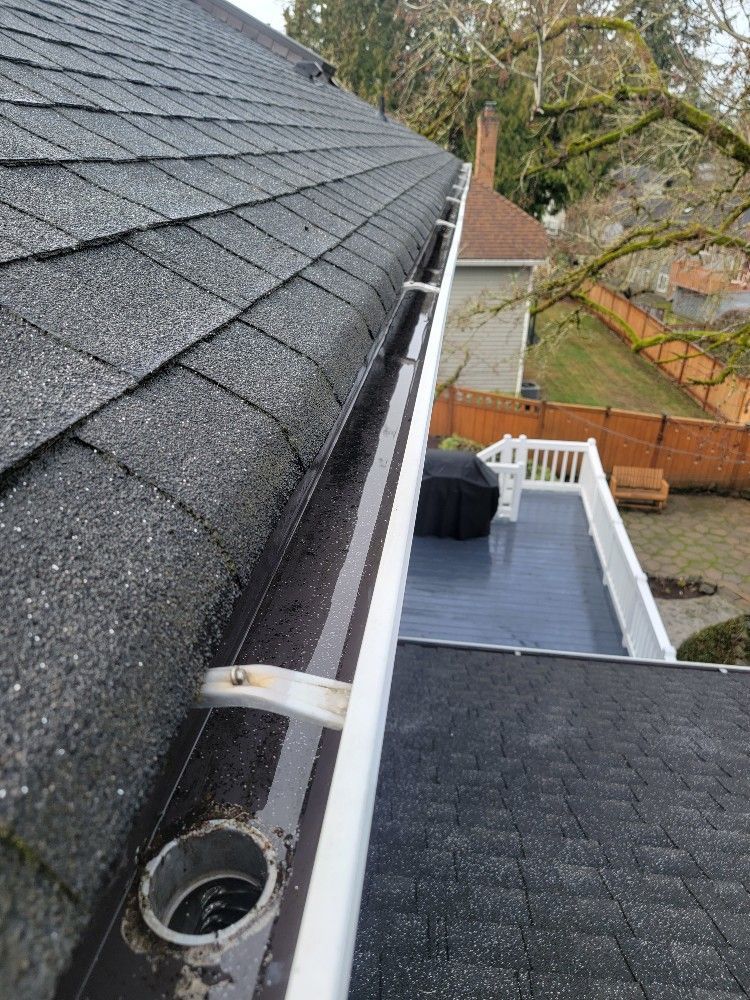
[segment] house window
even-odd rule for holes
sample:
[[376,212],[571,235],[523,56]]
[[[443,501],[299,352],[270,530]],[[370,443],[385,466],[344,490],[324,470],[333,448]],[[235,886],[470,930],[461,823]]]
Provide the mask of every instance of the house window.
[[668,273],[664,272],[660,272],[657,278],[656,287],[656,292],[664,294],[668,289],[669,277]]

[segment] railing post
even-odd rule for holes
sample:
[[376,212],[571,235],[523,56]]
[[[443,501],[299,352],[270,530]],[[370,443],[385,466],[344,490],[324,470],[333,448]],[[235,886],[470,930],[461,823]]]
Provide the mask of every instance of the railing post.
[[523,434],[517,439],[516,454],[516,458],[518,462],[522,464],[523,470],[523,480],[525,480],[527,473],[528,453],[527,436]]
[[505,434],[503,437],[500,452],[500,458],[502,463],[511,463],[513,459],[513,440],[510,434]]
[[448,389],[448,411],[449,433],[450,437],[455,434],[454,417],[455,419],[455,386],[451,385]]
[[517,522],[519,514],[522,488],[525,472],[525,463],[516,462],[516,470],[513,479],[513,488],[511,509],[510,518],[511,522]]

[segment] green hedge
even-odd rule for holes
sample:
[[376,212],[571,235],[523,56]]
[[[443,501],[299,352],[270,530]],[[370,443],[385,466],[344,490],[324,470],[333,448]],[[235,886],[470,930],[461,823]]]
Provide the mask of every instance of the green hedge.
[[691,661],[724,664],[750,664],[750,614],[741,616],[704,628],[683,642],[677,651],[678,659]]

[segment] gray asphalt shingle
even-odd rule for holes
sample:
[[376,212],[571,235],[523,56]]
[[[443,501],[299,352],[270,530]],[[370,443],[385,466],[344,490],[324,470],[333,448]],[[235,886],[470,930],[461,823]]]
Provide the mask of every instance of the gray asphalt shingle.
[[117,396],[134,383],[130,377],[62,344],[25,322],[9,314],[0,307],[0,342],[2,349],[3,364],[0,370],[0,470],[16,462],[105,402]]
[[[51,166],[0,168],[0,185],[2,200],[36,218],[58,227],[77,240],[88,240],[151,224],[161,218],[153,212],[108,192],[61,167]],[[50,237],[47,242],[56,247],[72,246],[74,241],[70,239],[60,239]]]
[[[238,575],[246,582],[247,573],[272,530],[299,475],[300,467],[277,421],[194,372],[179,367],[129,393],[85,422],[78,432],[80,438],[115,459],[142,480],[157,486],[164,494],[180,502],[211,530],[234,560]],[[138,426],[143,432],[134,438],[132,426]]]
[[119,196],[135,206],[142,206],[163,217],[171,219],[181,219],[226,208],[226,203],[189,184],[184,183],[177,177],[170,176],[169,165],[172,161],[159,161],[159,163],[138,162],[119,164],[97,163],[77,163],[74,170],[103,190]]
[[[340,408],[329,385],[313,362],[303,355],[242,322],[236,322],[209,340],[203,341],[182,356],[181,363],[194,369],[271,414],[276,418],[305,465],[309,465],[322,446],[326,435],[339,413]],[[268,371],[278,371],[287,373],[287,379],[279,383],[269,380]],[[311,399],[315,405],[308,410],[303,404]]]
[[404,263],[414,252],[408,217],[400,246],[389,221],[382,247],[365,237],[349,253],[339,243],[409,192],[409,212],[433,224],[459,166],[453,158],[338,88],[309,82],[289,64],[187,0],[15,2],[0,8],[0,340],[7,363],[0,378],[0,527],[2,628],[0,671],[0,994],[48,1000],[87,919],[101,879],[121,851],[133,817],[206,668],[240,583],[245,583],[290,494],[321,449],[397,293]]
[[283,280],[290,278],[304,268],[309,262],[310,258],[264,232],[234,212],[199,218],[190,223],[198,232],[204,234],[229,251]]
[[[351,1000],[376,996],[395,1000],[442,990],[466,966],[483,968],[499,982],[510,973],[524,998],[592,998],[707,998],[744,996],[750,983],[750,905],[745,828],[750,821],[750,678],[696,670],[440,648],[407,644],[399,646],[389,708],[350,995]],[[744,817],[744,830],[718,831],[701,811],[677,827],[671,823],[668,798],[651,817],[634,821],[628,808],[651,790],[659,790],[666,775],[686,788],[698,777],[715,776],[730,783],[734,814]],[[435,930],[402,946],[389,929],[406,914],[414,927]],[[662,822],[670,848],[645,847],[650,823]]]
[[261,300],[241,316],[244,321],[314,360],[328,379],[341,402],[344,398],[363,362],[371,341],[364,319],[351,306],[300,277],[295,277],[292,281],[280,288],[273,297]]
[[0,300],[28,320],[57,335],[66,342],[136,376],[144,375],[233,316],[237,309],[194,285],[127,246],[116,244],[88,249],[38,262],[11,264],[0,270]]
[[20,211],[0,201],[0,263],[27,256],[72,246],[75,241],[71,236],[52,225],[26,212]]
[[221,298],[225,299],[239,307],[246,308],[281,283],[279,279],[256,267],[185,225],[176,225],[156,229],[129,237],[128,244],[147,256],[177,272],[191,282]]
[[[5,624],[0,655],[0,682],[3,692],[3,821],[26,853],[43,861],[42,885],[52,876],[76,905],[48,911],[41,925],[35,894],[27,894],[22,856],[3,876],[0,908],[16,918],[2,933],[22,936],[35,961],[22,971],[13,996],[45,996],[71,947],[101,876],[101,859],[112,857],[127,831],[133,813],[178,720],[191,703],[196,685],[235,594],[231,573],[219,548],[189,515],[155,489],[77,443],[48,450],[7,481],[0,502],[0,531],[5,562],[0,588]],[[50,935],[61,942],[48,953],[46,943]],[[117,567],[118,587],[112,587],[113,567]],[[47,986],[35,993],[34,982]]]

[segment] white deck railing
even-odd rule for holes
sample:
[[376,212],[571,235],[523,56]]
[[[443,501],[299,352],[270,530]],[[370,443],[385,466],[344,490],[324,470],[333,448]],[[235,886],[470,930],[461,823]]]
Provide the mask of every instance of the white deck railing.
[[521,487],[525,490],[549,490],[580,493],[603,571],[603,580],[608,589],[623,635],[623,643],[633,657],[676,661],[675,650],[668,637],[648,584],[610,491],[594,438],[584,442],[539,440],[508,436],[480,452],[479,457],[492,469],[520,463],[527,473]]

